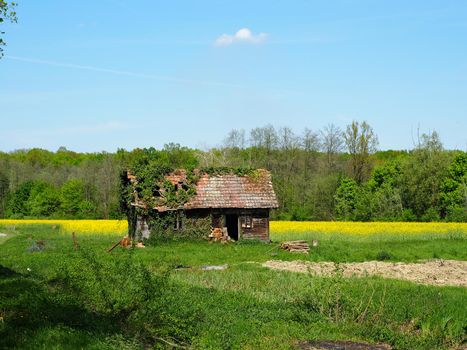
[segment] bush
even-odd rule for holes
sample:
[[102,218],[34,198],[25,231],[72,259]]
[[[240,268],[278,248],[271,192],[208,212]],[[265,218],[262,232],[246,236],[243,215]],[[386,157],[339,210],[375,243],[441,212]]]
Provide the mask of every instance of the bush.
[[460,207],[452,207],[448,208],[446,217],[446,221],[451,222],[467,222],[467,208],[459,206]]
[[439,211],[434,208],[430,208],[425,211],[421,218],[421,221],[428,222],[432,222],[441,220],[440,219]]
[[391,254],[385,251],[379,251],[376,256],[376,260],[379,261],[383,261],[392,259],[391,258]]
[[417,217],[416,216],[411,209],[404,209],[402,212],[401,222],[402,221],[413,222],[417,221]]

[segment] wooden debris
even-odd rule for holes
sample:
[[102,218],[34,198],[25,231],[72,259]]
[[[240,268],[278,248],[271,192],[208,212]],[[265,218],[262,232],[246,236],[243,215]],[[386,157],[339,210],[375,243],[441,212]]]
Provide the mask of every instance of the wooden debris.
[[127,248],[131,247],[132,242],[130,238],[127,236],[125,236],[125,237],[116,243],[110,248],[106,251],[110,253],[113,250],[119,245],[122,247]]
[[310,249],[308,244],[307,241],[303,240],[299,240],[295,241],[289,241],[281,243],[280,247],[284,250],[289,250],[287,251],[292,252],[303,253],[308,254]]
[[120,241],[119,241],[112,246],[112,247],[107,250],[108,253],[109,251],[109,253],[113,251],[113,249],[115,249],[120,243]]
[[212,242],[220,242],[224,244],[230,242],[231,240],[231,238],[229,236],[226,228],[222,228],[216,227],[211,230],[211,234],[209,236],[209,240]]
[[120,242],[120,246],[124,248],[131,247],[132,243],[132,240],[127,236],[125,236]]

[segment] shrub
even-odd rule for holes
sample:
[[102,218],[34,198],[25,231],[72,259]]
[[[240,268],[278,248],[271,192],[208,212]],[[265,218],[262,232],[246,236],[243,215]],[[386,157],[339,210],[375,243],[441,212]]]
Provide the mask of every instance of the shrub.
[[451,222],[467,222],[467,207],[465,206],[461,206],[457,207],[449,207],[447,210],[446,221]]
[[421,219],[421,221],[428,222],[439,221],[440,219],[439,211],[434,208],[428,208],[422,216]]
[[390,260],[391,258],[391,254],[386,251],[379,251],[376,256],[376,260],[381,261]]

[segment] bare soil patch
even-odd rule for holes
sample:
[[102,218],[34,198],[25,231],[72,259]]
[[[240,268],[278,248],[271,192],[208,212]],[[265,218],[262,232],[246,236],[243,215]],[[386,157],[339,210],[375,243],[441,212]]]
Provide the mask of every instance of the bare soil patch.
[[384,344],[371,344],[359,342],[345,341],[305,341],[298,344],[300,349],[305,350],[389,350],[392,348],[388,345]]
[[467,287],[467,261],[445,260],[430,260],[417,263],[387,262],[373,261],[348,263],[318,262],[270,260],[262,264],[262,266],[276,270],[288,271],[304,273],[309,273],[317,275],[331,275],[341,271],[344,277],[363,277],[369,275],[377,275],[388,278],[392,278],[406,280],[421,284],[425,284],[443,286],[447,285]]

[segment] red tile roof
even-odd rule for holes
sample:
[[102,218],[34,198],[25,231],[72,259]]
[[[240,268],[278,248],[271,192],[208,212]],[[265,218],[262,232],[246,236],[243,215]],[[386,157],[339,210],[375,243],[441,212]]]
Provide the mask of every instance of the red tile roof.
[[224,175],[212,175],[206,174],[202,175],[196,185],[196,195],[189,200],[184,206],[185,209],[216,208],[244,208],[248,209],[263,208],[278,208],[278,202],[272,185],[270,173],[267,170],[261,169],[256,171],[254,175],[250,176]]
[[[195,186],[196,194],[181,208],[169,208],[165,206],[159,206],[154,208],[160,212],[177,209],[183,209],[230,208],[248,209],[269,208],[278,208],[278,202],[272,185],[271,174],[266,169],[259,169],[250,176],[240,176],[231,174],[227,175],[213,175],[205,174],[201,175]],[[178,170],[164,177],[175,185],[186,183],[186,173],[182,170]],[[142,206],[137,200],[133,205]]]

